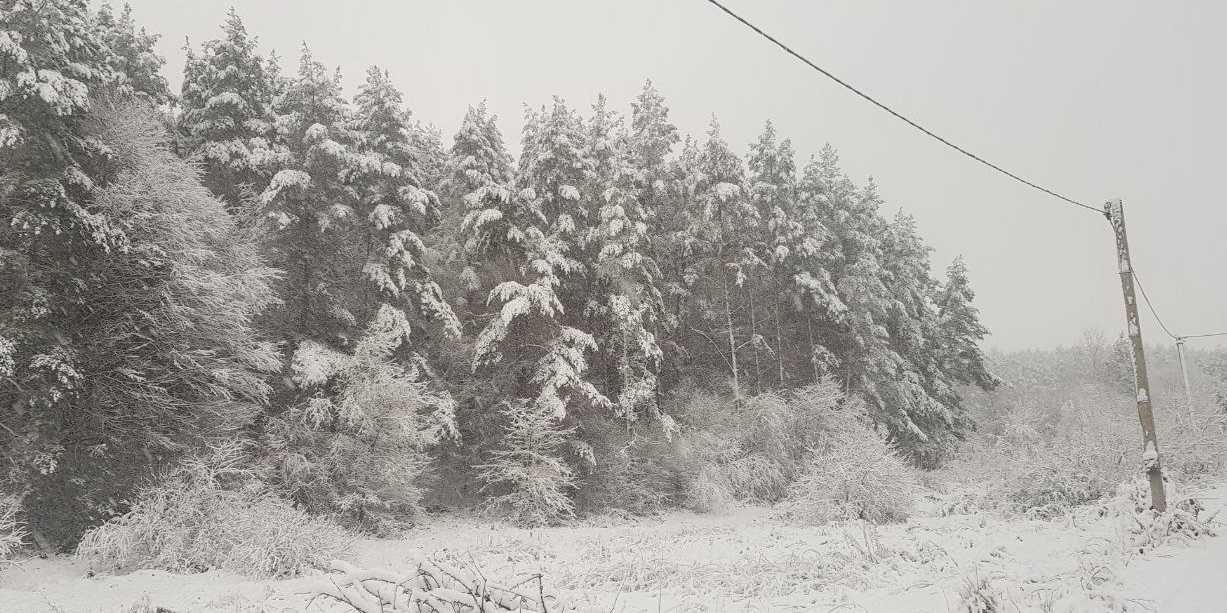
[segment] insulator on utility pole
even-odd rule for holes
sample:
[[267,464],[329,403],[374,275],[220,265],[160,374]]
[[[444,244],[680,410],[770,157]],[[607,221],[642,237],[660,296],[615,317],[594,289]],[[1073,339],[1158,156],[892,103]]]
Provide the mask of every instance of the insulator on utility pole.
[[1166,498],[1159,453],[1159,449],[1153,416],[1151,398],[1137,306],[1122,203],[1117,199],[1104,204],[1104,211],[1113,228],[1116,240],[1118,265],[1125,307],[1129,335],[1132,346],[1134,362],[1137,410],[1143,433],[1143,463],[1150,485],[1152,508],[1163,513],[1166,509]]

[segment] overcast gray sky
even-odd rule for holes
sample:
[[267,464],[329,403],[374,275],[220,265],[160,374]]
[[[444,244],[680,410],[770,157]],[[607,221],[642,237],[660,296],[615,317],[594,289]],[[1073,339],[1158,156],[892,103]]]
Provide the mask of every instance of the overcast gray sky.
[[[933,251],[938,273],[957,253],[966,256],[992,347],[1011,349],[1076,343],[1087,327],[1117,335],[1124,317],[1110,231],[1102,217],[1046,197],[959,156],[814,73],[701,0],[523,1],[355,0],[130,0],[139,22],[159,34],[169,77],[176,91],[181,79],[184,37],[197,44],[219,35],[225,10],[233,4],[265,50],[276,49],[291,72],[303,40],[325,64],[340,66],[351,91],[371,63],[388,68],[418,118],[442,128],[447,145],[467,106],[486,98],[516,152],[524,102],[537,107],[556,93],[584,111],[601,91],[629,113],[629,102],[649,77],[668,100],[674,122],[685,132],[700,135],[714,112],[729,140],[742,153],[769,118],[794,144],[801,162],[828,141],[839,149],[845,169],[855,180],[874,175],[891,212],[899,206],[915,216]],[[1167,324],[1178,334],[1227,330],[1227,287],[1221,267],[1227,260],[1227,209],[1220,198],[1227,130],[1224,61],[1227,56],[1227,3],[1214,1],[1032,0],[1011,2],[843,0],[726,0],[727,4],[815,61],[941,134],[1025,176],[1096,206],[1115,196],[1124,199],[1136,267]],[[1147,342],[1163,340],[1148,315],[1142,320]]]

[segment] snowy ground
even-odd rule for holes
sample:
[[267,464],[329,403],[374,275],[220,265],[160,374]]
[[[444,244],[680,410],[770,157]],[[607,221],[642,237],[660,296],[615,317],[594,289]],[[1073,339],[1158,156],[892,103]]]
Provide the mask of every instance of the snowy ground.
[[[472,520],[442,519],[402,540],[370,540],[355,543],[348,559],[358,565],[405,568],[428,556],[474,562],[492,579],[539,572],[546,576],[545,588],[577,604],[605,611],[853,611],[958,612],[961,592],[970,581],[986,581],[1003,611],[1227,611],[1227,537],[1206,538],[1189,545],[1169,545],[1143,555],[1130,550],[1123,520],[1088,509],[1053,521],[1004,520],[987,513],[918,517],[905,524],[875,528],[856,524],[807,528],[784,525],[766,508],[744,508],[717,515],[676,513],[649,520],[612,520],[544,530],[520,530]],[[4,613],[126,612],[142,602],[176,612],[215,611],[240,613],[329,610],[318,601],[309,608],[303,580],[257,582],[217,572],[185,576],[153,571],[88,578],[84,564],[66,559],[30,559],[0,573],[0,610]],[[1227,510],[1227,483],[1197,493],[1207,508]]]

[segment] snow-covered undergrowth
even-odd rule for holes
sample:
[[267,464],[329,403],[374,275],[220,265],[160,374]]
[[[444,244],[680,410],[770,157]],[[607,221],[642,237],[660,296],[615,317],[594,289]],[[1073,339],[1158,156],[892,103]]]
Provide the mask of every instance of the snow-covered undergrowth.
[[[1131,354],[1126,342],[1111,346],[1089,338],[1083,347],[994,355],[994,370],[1007,383],[990,393],[967,388],[969,412],[978,426],[945,465],[927,477],[950,513],[980,508],[1023,517],[1050,518],[1068,514],[1079,506],[1103,504],[1115,495],[1119,484],[1141,473],[1143,462]],[[1227,392],[1220,377],[1192,370],[1192,400],[1187,402],[1174,352],[1158,351],[1152,354],[1151,387],[1153,408],[1164,474],[1179,484],[1220,476],[1227,467],[1227,411],[1221,400]]]
[[1141,479],[1120,485],[1112,504],[1112,511],[1115,516],[1122,519],[1123,527],[1129,533],[1128,547],[1139,554],[1143,554],[1170,543],[1188,544],[1200,538],[1217,536],[1219,528],[1219,509],[1209,510],[1200,498],[1180,488],[1174,488],[1168,483],[1168,507],[1162,514],[1151,507],[1149,485]]
[[342,530],[328,521],[313,517],[261,487],[239,463],[244,457],[236,446],[224,446],[205,456],[189,459],[138,494],[129,512],[85,533],[75,553],[101,572],[136,570],[141,568],[193,573],[217,569],[260,577],[289,577],[322,565],[343,550],[347,540]]
[[865,520],[876,524],[906,520],[912,513],[918,488],[916,470],[872,430],[855,421],[843,425],[823,446],[812,449],[786,500],[780,505],[783,517],[789,521],[807,525],[819,525],[842,520]]
[[[1217,546],[1217,539],[1204,537],[1218,528],[1210,515],[1227,503],[1227,488],[1171,494],[1176,505],[1193,498],[1207,508],[1197,516],[1210,530],[1196,536],[1159,539],[1141,553],[1136,549],[1137,489],[1130,485],[1099,504],[1082,506],[1054,519],[1035,519],[984,511],[943,515],[938,505],[918,505],[919,513],[904,523],[875,525],[862,521],[843,521],[820,526],[790,526],[765,507],[734,507],[721,514],[668,513],[652,519],[596,518],[559,527],[528,530],[472,518],[438,518],[400,540],[369,540],[357,543],[348,559],[361,567],[409,570],[422,560],[435,559],[449,566],[478,568],[492,583],[509,584],[541,573],[545,592],[574,605],[608,611],[964,611],[1074,612],[1079,611],[1153,611],[1152,594],[1129,580],[1135,567],[1182,555],[1183,550]],[[0,602],[32,602],[30,611],[122,611],[148,592],[152,604],[179,612],[223,610],[249,613],[290,610],[341,611],[319,599],[307,610],[306,586],[319,577],[277,582],[254,582],[212,573],[182,576],[143,572],[128,575],[54,582],[27,580],[44,594],[20,593],[20,577],[0,574]],[[60,609],[38,608],[46,595]],[[1176,575],[1155,580],[1179,581]]]
[[15,497],[0,497],[0,565],[20,549],[26,536],[26,529],[19,519],[18,514],[20,507]]
[[681,476],[687,483],[684,501],[688,508],[702,512],[719,511],[737,503],[780,504],[780,516],[794,523],[816,525],[833,521],[862,519],[876,523],[898,521],[908,518],[917,489],[917,471],[872,425],[863,402],[844,396],[837,383],[829,380],[784,394],[766,393],[739,402],[702,393],[691,394],[678,412],[683,427],[676,438],[682,451],[674,454],[687,472]]
[[[1100,505],[1117,494],[1118,485],[1141,472],[1143,459],[1138,447],[1139,431],[1136,415],[1092,403],[1067,408],[1057,417],[1035,408],[1013,405],[1015,412],[986,421],[985,430],[966,442],[955,457],[942,468],[926,476],[947,512],[956,513],[978,508],[1038,519],[1060,517],[1083,505]],[[1157,422],[1165,475],[1179,484],[1211,479],[1227,468],[1227,446],[1221,443],[1227,428],[1227,414],[1207,405],[1175,416],[1166,406]]]

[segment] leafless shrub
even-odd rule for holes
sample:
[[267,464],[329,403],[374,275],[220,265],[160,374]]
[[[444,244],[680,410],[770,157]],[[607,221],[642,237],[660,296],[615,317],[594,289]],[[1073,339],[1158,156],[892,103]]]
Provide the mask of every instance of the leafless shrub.
[[87,532],[77,547],[77,556],[109,569],[155,568],[179,572],[198,572],[216,568],[262,577],[292,576],[322,564],[345,547],[344,533],[328,521],[310,516],[264,489],[241,467],[244,456],[239,446],[231,444],[214,449],[209,455],[189,459],[138,493],[129,512]]

